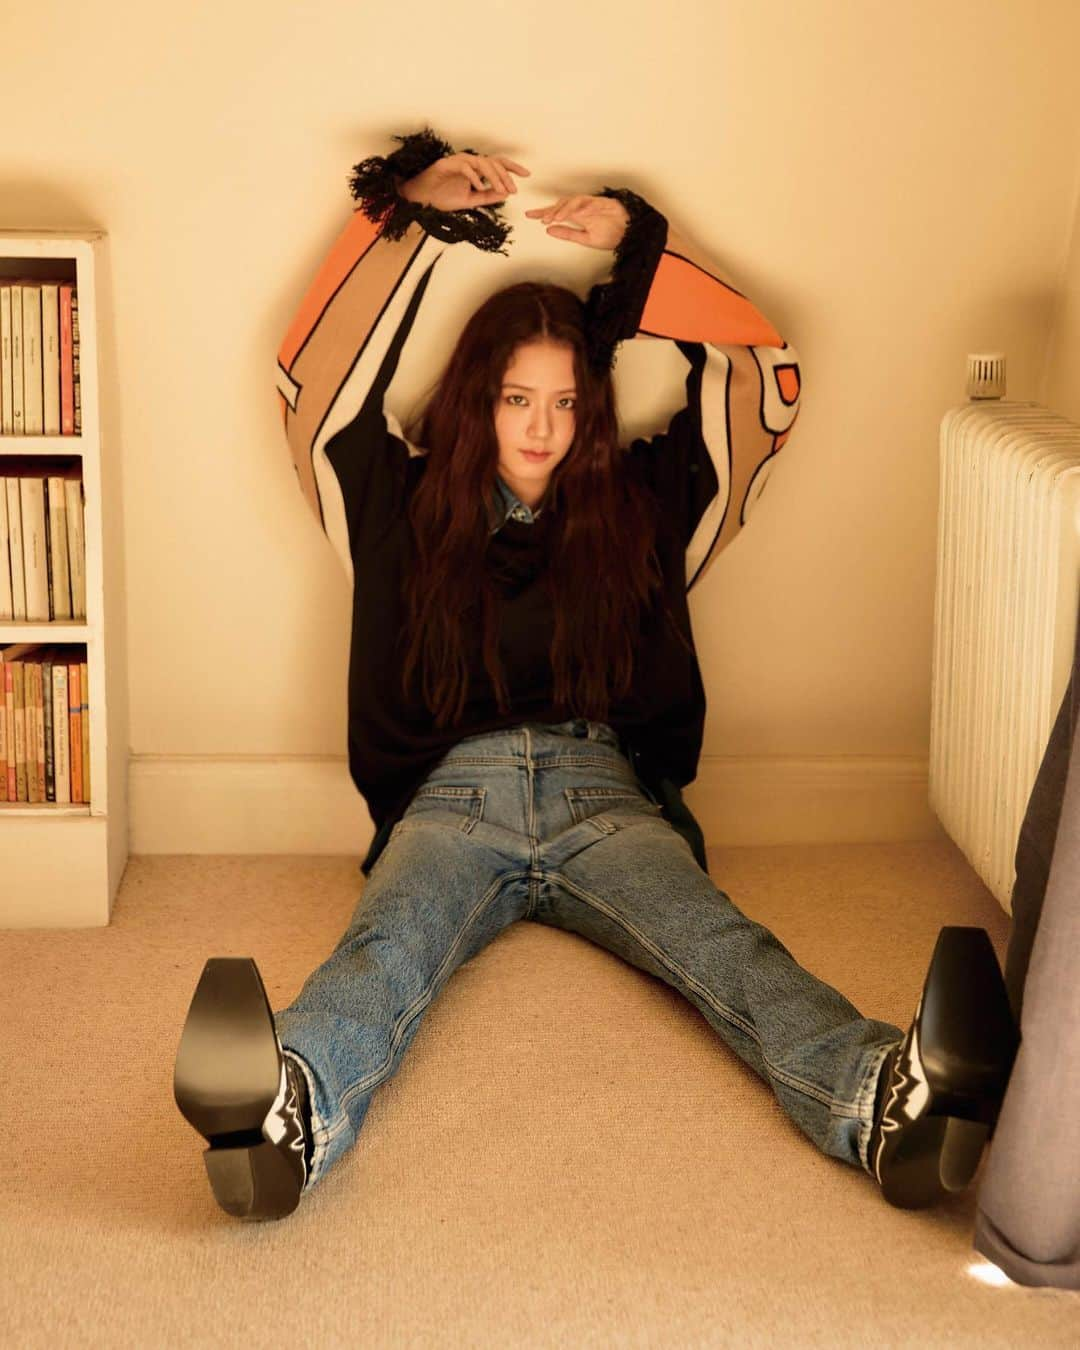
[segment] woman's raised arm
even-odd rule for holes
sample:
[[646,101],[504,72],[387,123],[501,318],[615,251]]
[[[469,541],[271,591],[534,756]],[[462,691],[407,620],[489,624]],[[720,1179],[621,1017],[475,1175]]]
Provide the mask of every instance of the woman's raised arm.
[[640,335],[674,340],[690,364],[686,379],[687,403],[660,437],[631,444],[631,451],[657,460],[651,468],[667,498],[679,500],[686,548],[686,590],[699,583],[717,556],[744,526],[775,464],[776,456],[789,438],[800,407],[802,383],[798,354],[771,322],[720,271],[715,264],[669,225],[664,249],[652,279],[638,325]]
[[[570,198],[526,214],[541,221],[553,237],[616,249],[611,281],[592,287],[585,310],[591,355],[599,368],[610,365],[618,342],[635,336],[672,339],[689,362],[686,404],[657,436],[633,440],[628,449],[680,530],[686,550],[686,585],[691,589],[744,524],[765,483],[776,456],[789,437],[800,407],[801,377],[797,352],[706,255],[692,246],[645,199],[625,189],[606,188],[599,196]],[[583,226],[583,236],[561,222]]]
[[[502,186],[510,171],[498,161],[458,154],[427,130],[401,139],[402,149],[387,157],[366,159],[353,170],[352,191],[359,204],[318,268],[280,344],[277,361],[277,387],[280,410],[300,489],[351,578],[356,532],[386,509],[408,455],[421,452],[407,445],[396,418],[382,407],[385,391],[393,377],[435,262],[450,244],[465,239],[484,250],[499,251],[509,229],[494,219],[493,204],[506,198]],[[493,189],[475,188],[482,174],[497,185]]]

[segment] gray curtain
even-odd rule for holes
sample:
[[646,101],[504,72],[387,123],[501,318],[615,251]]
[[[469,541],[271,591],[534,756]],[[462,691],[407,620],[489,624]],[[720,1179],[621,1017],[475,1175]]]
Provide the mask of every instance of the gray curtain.
[[1021,1041],[977,1195],[974,1247],[1019,1284],[1080,1289],[1080,736],[1077,725],[1080,702],[1080,618],[1078,614],[1073,670],[1032,792],[1018,840],[1011,931],[1004,972],[1008,995],[1021,1032]]

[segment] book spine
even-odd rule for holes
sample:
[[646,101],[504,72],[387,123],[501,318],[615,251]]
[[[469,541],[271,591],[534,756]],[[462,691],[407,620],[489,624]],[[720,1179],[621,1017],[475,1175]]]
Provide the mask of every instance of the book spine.
[[27,802],[32,805],[38,801],[36,768],[37,760],[37,735],[33,663],[23,661],[24,705],[26,727],[26,742]]
[[78,315],[78,298],[77,291],[72,291],[72,337],[73,371],[74,434],[80,435],[82,428],[81,397],[79,320]]
[[27,621],[48,621],[50,617],[45,529],[44,480],[26,474],[20,480],[26,596]]
[[82,739],[81,724],[80,663],[69,663],[68,689],[69,693],[69,711],[71,798],[72,802],[79,803],[83,802],[82,783]]
[[68,554],[71,582],[71,596],[72,614],[75,619],[85,620],[87,616],[86,574],[85,555],[85,528],[82,481],[79,477],[64,479],[65,499],[65,513],[68,541]]
[[50,558],[53,574],[53,602],[54,614],[57,619],[69,619],[73,618],[71,589],[69,579],[68,534],[66,515],[66,497],[63,477],[56,475],[47,478],[50,532]]
[[54,732],[53,700],[52,698],[54,662],[51,655],[43,661],[42,668],[43,700],[43,716],[45,731],[45,768],[46,802],[55,802],[55,759],[53,742]]
[[60,434],[60,359],[59,336],[59,283],[47,282],[41,285],[41,346],[43,370],[43,426],[45,435],[56,436]]
[[47,480],[42,478],[43,500],[43,514],[45,554],[47,577],[47,601],[50,620],[56,617],[54,587],[54,565],[51,524],[47,492]]
[[34,771],[35,755],[34,751],[35,737],[33,722],[33,707],[32,674],[24,660],[19,662],[22,685],[22,698],[24,729],[24,756],[25,792],[24,801],[31,804],[35,798]]
[[13,373],[12,354],[11,283],[0,283],[0,434],[9,435],[14,434],[13,413],[12,377]]
[[60,308],[60,351],[61,435],[74,435],[73,368],[72,337],[72,300],[73,286],[69,283],[62,283],[59,288]]
[[71,803],[68,712],[67,665],[58,660],[54,665],[53,680],[54,721],[57,733],[54,746],[56,770],[56,800],[58,804]]
[[42,333],[42,311],[41,288],[39,283],[28,282],[22,286],[23,304],[23,331],[24,433],[30,435],[41,435],[43,430],[43,367],[41,347]]
[[16,759],[16,801],[28,802],[26,764],[27,750],[24,670],[21,662],[15,662],[12,667],[14,687],[15,733]]
[[12,434],[19,435],[24,434],[23,371],[23,308],[21,284],[13,282],[10,288],[11,296],[12,350]]
[[6,664],[3,668],[5,684],[4,690],[7,727],[8,761],[8,788],[7,799],[13,802],[17,801],[17,752],[14,707],[14,667],[10,664]]
[[9,553],[12,576],[13,606],[13,617],[15,621],[26,620],[27,614],[21,504],[21,496],[18,477],[8,476],[6,480],[9,534]]
[[6,708],[6,701],[4,693],[5,681],[5,665],[2,651],[0,651],[0,802],[6,801],[8,797],[7,777],[8,743]]
[[20,661],[23,684],[23,697],[26,773],[26,803],[33,804],[36,800],[36,731],[34,720],[33,674],[31,666],[25,661]]
[[[14,618],[10,559],[6,477],[0,474],[0,621],[10,621]],[[0,698],[2,698],[2,688],[0,688]]]
[[34,728],[35,732],[34,753],[36,802],[44,803],[46,799],[45,788],[45,759],[42,666],[40,661],[32,662],[34,701]]
[[82,662],[81,668],[82,712],[83,786],[83,800],[88,805],[92,803],[90,768],[90,713],[88,695],[88,662]]

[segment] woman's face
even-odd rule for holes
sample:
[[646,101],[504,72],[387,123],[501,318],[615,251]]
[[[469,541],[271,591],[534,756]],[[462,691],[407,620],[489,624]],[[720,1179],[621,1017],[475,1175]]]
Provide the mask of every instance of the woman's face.
[[[499,448],[498,472],[522,503],[532,508],[542,500],[554,468],[568,452],[574,438],[576,397],[573,351],[569,346],[539,340],[523,344],[516,349],[505,371],[494,418],[495,430]],[[524,451],[545,450],[545,458],[530,458]]]

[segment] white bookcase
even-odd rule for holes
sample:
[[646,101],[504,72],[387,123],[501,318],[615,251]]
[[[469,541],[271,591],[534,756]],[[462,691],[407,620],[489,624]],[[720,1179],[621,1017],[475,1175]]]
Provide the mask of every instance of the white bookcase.
[[73,282],[78,299],[81,412],[80,435],[0,435],[0,475],[4,474],[4,458],[42,456],[42,463],[81,464],[85,523],[87,614],[85,621],[13,622],[0,618],[0,646],[26,642],[85,645],[88,683],[90,804],[0,802],[0,928],[69,928],[107,925],[128,856],[127,801],[127,724],[118,445],[103,445],[99,392],[98,295],[96,284],[106,262],[104,232],[0,230],[0,281],[33,280]]

